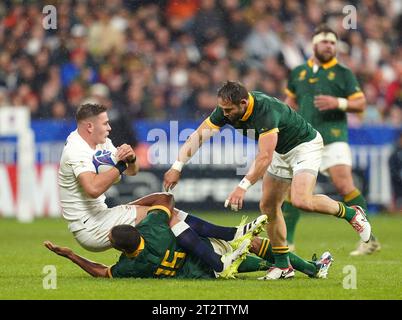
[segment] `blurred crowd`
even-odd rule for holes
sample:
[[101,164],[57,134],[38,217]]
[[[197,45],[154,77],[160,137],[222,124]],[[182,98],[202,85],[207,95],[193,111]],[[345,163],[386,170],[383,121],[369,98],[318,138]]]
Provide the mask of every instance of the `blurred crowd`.
[[[1,1],[0,9],[0,105],[23,105],[29,108],[33,118],[67,119],[72,118],[77,107],[83,102],[92,101],[103,103],[120,115],[131,121],[144,118],[161,120],[180,119],[201,119],[216,106],[216,90],[226,79],[239,80],[250,89],[263,91],[270,95],[283,98],[289,70],[305,61],[311,54],[311,40],[313,29],[324,21],[335,29],[341,40],[338,46],[338,59],[355,73],[366,95],[368,108],[364,115],[351,117],[351,125],[384,123],[399,126],[402,122],[402,0],[363,0],[359,1],[325,0],[199,0],[131,1],[117,0],[99,1],[95,0],[79,1],[58,1]],[[42,12],[45,5],[54,5],[57,12],[57,29],[45,29],[42,22],[46,14]],[[344,11],[345,5],[353,5],[356,10],[356,29],[345,29],[344,23],[350,11]]]

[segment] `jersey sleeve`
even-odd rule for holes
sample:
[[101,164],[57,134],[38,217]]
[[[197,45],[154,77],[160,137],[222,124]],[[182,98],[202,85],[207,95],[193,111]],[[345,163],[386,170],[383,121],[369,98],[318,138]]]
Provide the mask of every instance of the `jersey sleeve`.
[[353,99],[354,98],[363,97],[364,95],[356,78],[352,71],[348,69],[346,69],[344,74],[345,88],[345,98],[349,98]]
[[284,91],[287,96],[292,98],[296,98],[296,88],[294,79],[295,69],[290,73],[288,81],[287,86]]
[[[272,133],[277,133],[279,132],[279,128],[280,114],[273,105],[269,108],[269,111],[267,111],[261,116],[256,119],[256,130],[259,136],[259,137]],[[281,108],[287,108],[286,104],[285,106],[282,102],[283,106],[278,106]]]
[[116,264],[110,267],[108,273],[110,278],[138,278],[142,277],[143,268],[140,262],[139,264],[135,259],[127,260],[129,259],[120,259]]
[[206,120],[205,120],[208,125],[212,128],[214,129],[218,129],[225,125],[226,123],[225,117],[224,117],[222,109],[218,107],[217,106],[214,110]]
[[81,173],[86,172],[92,172],[96,173],[96,171],[92,161],[93,154],[83,150],[74,150],[74,153],[70,154],[67,161],[67,164],[70,165],[74,173],[75,177],[78,177]]

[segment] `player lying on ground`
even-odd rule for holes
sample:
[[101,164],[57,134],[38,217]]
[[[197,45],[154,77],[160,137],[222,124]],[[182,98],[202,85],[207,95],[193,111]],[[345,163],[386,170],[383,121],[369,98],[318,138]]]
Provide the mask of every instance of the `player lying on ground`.
[[[163,205],[167,202],[171,201],[173,196],[168,193],[152,193],[123,206],[132,207],[131,212],[136,212],[136,218],[128,223],[117,223],[121,220],[112,219],[107,221],[106,225],[95,223],[93,224],[89,222],[84,223],[84,228],[73,233],[78,243],[84,248],[90,251],[104,251],[112,247],[109,237],[110,230],[116,225],[127,224],[135,226],[145,218],[150,208],[154,206]],[[237,227],[226,227],[215,225],[174,207],[173,211],[176,217],[183,222],[181,224],[195,231],[199,236],[206,237],[216,238],[228,241],[233,241],[242,237],[248,232],[254,232],[259,222],[265,220],[264,217],[259,217],[249,223],[243,224]],[[96,220],[96,216],[90,219]],[[80,241],[86,238],[85,242]],[[107,231],[106,226],[110,226]]]
[[[249,242],[254,232],[250,232],[231,245],[236,247],[234,252],[229,242],[217,239],[200,237],[173,213],[172,207],[157,206],[151,207],[146,218],[135,227],[128,225],[115,226],[109,233],[111,243],[114,248],[123,252],[118,262],[110,268],[104,265],[90,261],[76,254],[70,249],[57,246],[48,241],[44,242],[46,247],[57,254],[69,259],[94,277],[147,278],[173,277],[180,278],[213,278],[219,276],[226,278],[233,277],[237,272],[248,272],[262,270],[266,270],[272,266],[273,258],[272,250],[268,239],[254,238],[250,250],[258,256],[245,256]],[[294,268],[312,277],[326,278],[332,259],[329,253],[325,252],[319,261],[308,262],[293,254],[289,256]],[[264,223],[260,223],[255,232],[261,231]]]

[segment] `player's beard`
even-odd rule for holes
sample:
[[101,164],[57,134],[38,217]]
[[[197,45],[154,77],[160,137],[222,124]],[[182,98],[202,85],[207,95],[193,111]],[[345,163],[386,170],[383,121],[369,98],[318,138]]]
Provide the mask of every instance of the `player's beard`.
[[317,60],[322,64],[324,64],[328,62],[334,58],[336,54],[336,52],[328,52],[330,51],[325,52],[325,51],[321,53],[316,49],[314,49],[314,54]]
[[241,118],[241,116],[237,115],[233,115],[230,117],[228,117],[231,122],[234,123],[238,122]]

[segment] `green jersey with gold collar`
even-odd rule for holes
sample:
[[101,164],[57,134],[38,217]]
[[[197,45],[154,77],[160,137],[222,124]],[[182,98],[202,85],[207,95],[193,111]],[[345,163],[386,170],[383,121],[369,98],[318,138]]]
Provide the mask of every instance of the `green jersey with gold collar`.
[[224,116],[223,110],[218,106],[205,121],[212,128],[219,128],[228,124],[241,131],[242,134],[250,137],[250,131],[254,139],[258,140],[260,136],[274,132],[278,132],[278,141],[275,151],[281,154],[285,154],[300,144],[306,142],[313,140],[316,136],[316,132],[309,123],[308,123],[296,112],[287,105],[279,100],[257,91],[251,91],[249,94],[249,102],[245,114],[239,121],[232,123],[228,118]]
[[[185,253],[183,249],[177,244],[176,238],[170,229],[169,224],[169,210],[162,206],[155,206],[150,208],[147,217],[139,223],[136,227],[143,239],[137,251],[130,255],[122,254],[118,262],[109,269],[109,276],[116,278],[173,278],[215,278],[212,268],[207,265],[194,255]],[[212,247],[208,239],[204,239]]]
[[357,81],[351,70],[337,62],[335,57],[332,60],[322,65],[316,70],[311,59],[304,64],[299,66],[292,70],[288,83],[286,94],[291,97],[296,99],[298,106],[298,113],[305,119],[322,135],[325,144],[341,141],[346,142],[348,141],[347,117],[345,112],[338,109],[334,110],[319,111],[314,105],[314,97],[318,95],[327,95],[344,98],[355,98],[364,96]]

